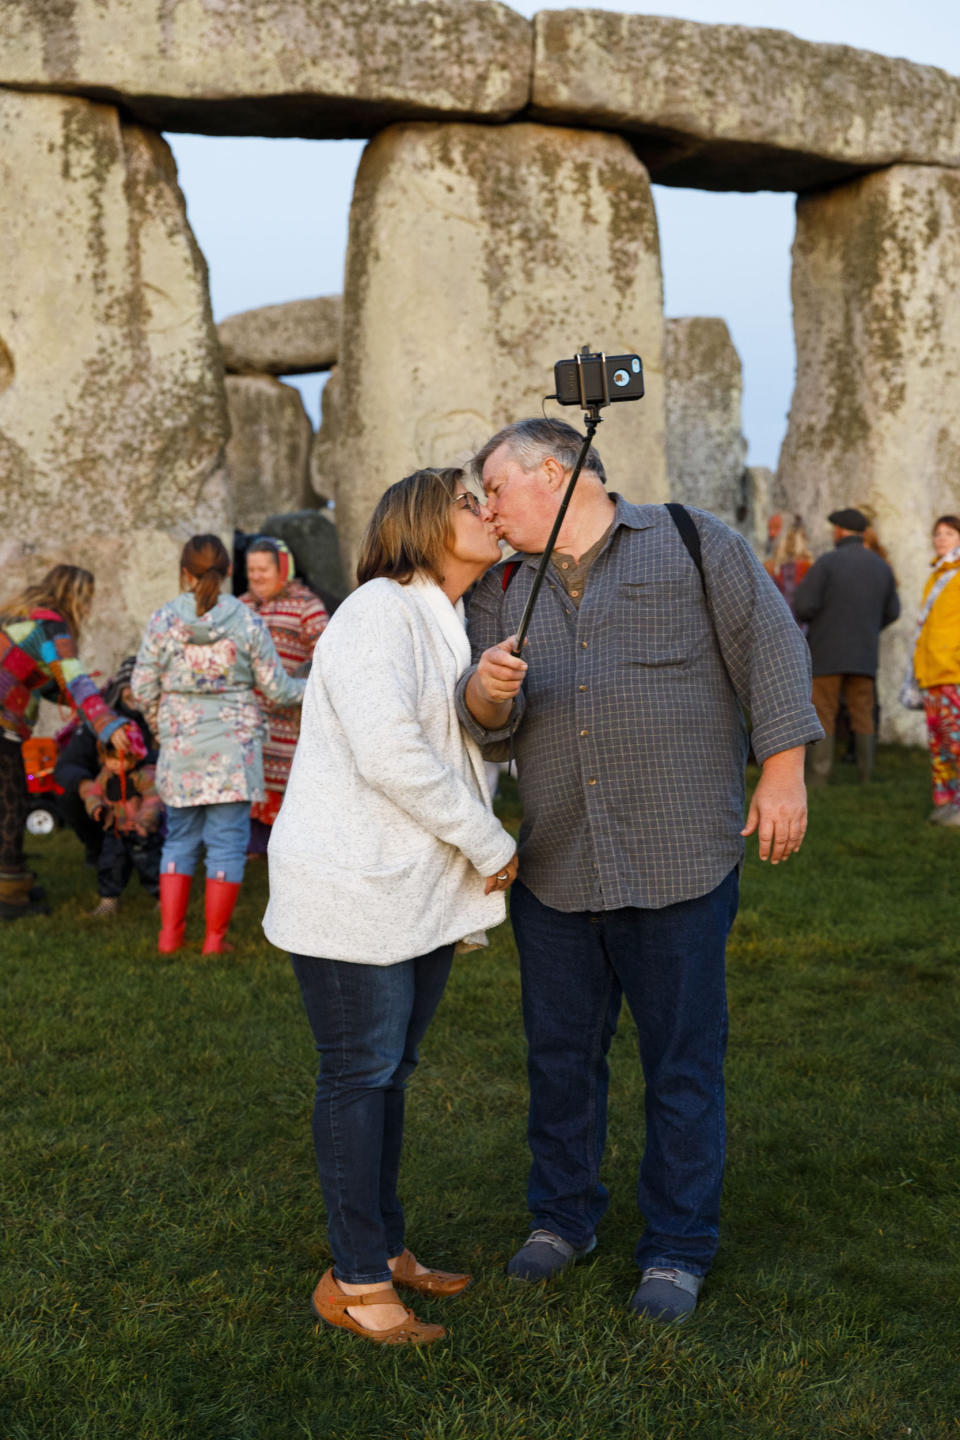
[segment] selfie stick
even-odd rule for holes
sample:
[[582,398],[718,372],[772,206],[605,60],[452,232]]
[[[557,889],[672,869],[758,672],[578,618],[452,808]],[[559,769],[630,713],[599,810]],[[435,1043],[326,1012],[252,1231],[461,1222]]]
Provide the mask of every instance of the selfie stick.
[[598,426],[602,421],[597,404],[587,406],[586,434],[569,482],[539,564],[532,588],[523,612],[517,634],[517,641],[513,652],[516,656],[521,654],[538,595],[567,509]]

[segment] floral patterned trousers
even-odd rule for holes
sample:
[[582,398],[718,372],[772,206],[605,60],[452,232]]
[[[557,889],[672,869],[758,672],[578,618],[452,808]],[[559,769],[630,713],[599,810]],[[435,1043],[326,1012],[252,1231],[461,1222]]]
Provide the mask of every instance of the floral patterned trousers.
[[942,685],[923,690],[923,697],[932,767],[933,802],[935,806],[960,803],[960,685]]

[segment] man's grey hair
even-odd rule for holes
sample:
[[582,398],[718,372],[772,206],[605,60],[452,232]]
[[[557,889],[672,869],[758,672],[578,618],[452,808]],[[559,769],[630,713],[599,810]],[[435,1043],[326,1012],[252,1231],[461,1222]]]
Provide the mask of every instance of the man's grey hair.
[[[478,481],[482,482],[483,467],[491,455],[502,445],[506,445],[512,458],[527,472],[535,470],[549,457],[554,457],[566,470],[572,470],[579,454],[584,437],[571,425],[560,420],[541,418],[532,418],[517,422],[501,429],[484,445],[471,462],[471,467]],[[592,472],[606,485],[606,475],[601,459],[595,448],[591,445],[584,463],[584,470]]]

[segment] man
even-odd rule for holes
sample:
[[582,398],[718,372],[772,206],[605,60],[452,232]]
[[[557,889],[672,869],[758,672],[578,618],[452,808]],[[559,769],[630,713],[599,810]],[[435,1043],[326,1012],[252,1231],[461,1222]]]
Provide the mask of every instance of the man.
[[[606,492],[601,460],[592,447],[565,518],[522,659],[512,655],[513,635],[582,441],[564,422],[529,419],[495,434],[476,459],[497,533],[522,554],[514,570],[498,565],[479,582],[469,610],[474,664],[460,680],[460,719],[492,758],[502,758],[513,726],[524,815],[511,911],[520,954],[531,1091],[528,1137],[533,1155],[527,1194],[535,1228],[507,1269],[525,1281],[549,1277],[592,1249],[608,1195],[599,1178],[606,1126],[607,1054],[624,994],[637,1024],[646,1084],[646,1143],[637,1198],[647,1224],[635,1254],[643,1275],[631,1303],[639,1314],[671,1321],[690,1313],[716,1250],[724,1151],[723,1060],[727,1031],[724,944],[736,910],[743,837],[758,832],[761,857],[776,864],[798,851],[805,831],[804,745],[821,734],[809,698],[809,663],[804,641],[776,589],[741,537],[705,512],[690,512],[701,545],[704,583],[666,507],[636,506]],[[743,827],[746,734],[742,706],[751,710],[754,750],[764,769]]]
[[832,767],[836,719],[842,694],[846,703],[855,740],[857,771],[862,783],[871,779],[875,753],[875,685],[880,631],[899,617],[900,607],[895,578],[889,565],[863,543],[869,520],[855,507],[834,511],[827,517],[833,528],[835,549],[817,560],[795,592],[794,612],[798,621],[807,622],[813,674],[813,702],[826,736],[811,749],[808,758],[809,784],[825,785]]

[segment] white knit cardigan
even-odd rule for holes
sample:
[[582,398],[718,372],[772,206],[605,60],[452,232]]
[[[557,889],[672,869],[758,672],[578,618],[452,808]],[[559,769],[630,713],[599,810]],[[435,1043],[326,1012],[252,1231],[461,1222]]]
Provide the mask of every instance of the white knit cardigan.
[[461,602],[455,608],[437,584],[422,577],[404,586],[383,577],[364,584],[342,603],[317,643],[303,706],[301,731],[283,804],[269,840],[270,900],[262,925],[270,943],[294,953],[372,964],[388,964],[419,956],[505,919],[504,894],[484,895],[484,879],[506,866],[516,845],[493,814],[480,750],[461,730],[454,704],[455,681],[471,661]]

